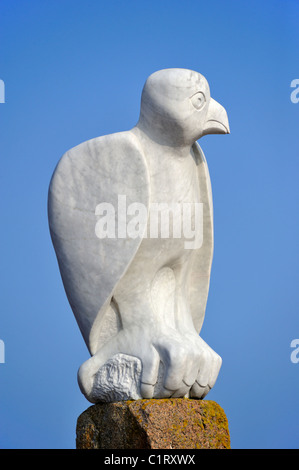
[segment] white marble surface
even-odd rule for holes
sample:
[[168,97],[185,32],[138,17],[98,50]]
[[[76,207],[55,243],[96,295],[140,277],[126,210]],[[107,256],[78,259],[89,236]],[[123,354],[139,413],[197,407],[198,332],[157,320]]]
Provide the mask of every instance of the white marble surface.
[[[136,126],[131,130],[89,140],[69,150],[58,163],[49,187],[49,222],[52,239],[67,296],[91,356],[78,370],[79,385],[86,398],[92,402],[125,399],[129,394],[146,398],[180,397],[185,396],[203,398],[214,385],[221,366],[221,357],[209,347],[199,335],[205,315],[213,253],[213,214],[211,186],[207,164],[201,148],[196,141],[207,134],[225,134],[230,131],[225,109],[211,98],[208,82],[201,74],[186,69],[166,69],[152,74],[147,80],[142,93],[140,117]],[[157,204],[202,204],[203,219],[201,243],[192,249],[186,247],[189,241],[183,232],[177,239],[171,226],[168,238],[149,236],[149,221],[154,218],[153,207]],[[95,227],[102,221],[99,208],[103,202],[119,209],[120,200],[125,201],[127,207],[137,203],[145,208],[146,222],[139,225],[139,236],[134,238],[115,231],[115,238],[100,238]],[[137,379],[128,386],[124,371],[136,371]],[[116,227],[123,227],[122,212],[116,210]],[[122,359],[129,356],[138,359],[130,365]],[[118,371],[116,357],[122,358]]]

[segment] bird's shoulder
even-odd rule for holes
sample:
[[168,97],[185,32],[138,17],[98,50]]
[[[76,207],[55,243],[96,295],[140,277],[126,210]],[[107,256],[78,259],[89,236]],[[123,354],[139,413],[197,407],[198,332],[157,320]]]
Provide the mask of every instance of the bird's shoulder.
[[109,157],[118,157],[116,158],[126,157],[130,151],[133,152],[143,153],[141,145],[137,136],[130,131],[122,131],[115,133],[109,134],[93,138],[85,141],[71,148],[63,155],[61,160],[70,159],[72,160],[81,159],[85,157],[89,157],[93,159]]

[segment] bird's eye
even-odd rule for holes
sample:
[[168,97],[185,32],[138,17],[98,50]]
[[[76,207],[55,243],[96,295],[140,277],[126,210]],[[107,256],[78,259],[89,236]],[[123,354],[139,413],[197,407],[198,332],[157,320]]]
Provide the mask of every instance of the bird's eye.
[[205,95],[201,92],[197,92],[190,98],[192,105],[198,110],[202,109],[204,106],[206,102],[206,100]]

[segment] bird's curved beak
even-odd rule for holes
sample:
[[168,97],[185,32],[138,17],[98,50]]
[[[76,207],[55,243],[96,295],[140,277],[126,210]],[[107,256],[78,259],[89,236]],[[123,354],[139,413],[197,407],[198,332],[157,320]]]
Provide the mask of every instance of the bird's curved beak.
[[204,126],[202,135],[213,134],[229,134],[230,132],[228,119],[226,111],[218,102],[211,98],[210,101],[206,121]]

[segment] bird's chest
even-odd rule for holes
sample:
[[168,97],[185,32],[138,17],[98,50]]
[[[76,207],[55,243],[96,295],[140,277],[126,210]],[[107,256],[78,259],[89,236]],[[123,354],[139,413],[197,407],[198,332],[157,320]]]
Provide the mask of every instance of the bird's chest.
[[184,158],[175,158],[171,155],[162,155],[158,158],[151,160],[150,171],[150,179],[151,185],[149,214],[147,232],[147,240],[153,242],[158,250],[162,252],[165,250],[171,256],[176,256],[180,253],[185,251],[187,242],[195,238],[196,234],[200,229],[201,217],[200,191],[197,173],[197,167],[191,155]]
[[200,202],[200,191],[197,174],[197,168],[191,154],[186,157],[179,158],[169,154],[156,156],[151,159],[150,172],[151,200],[152,203],[168,204],[183,203],[193,203]]

